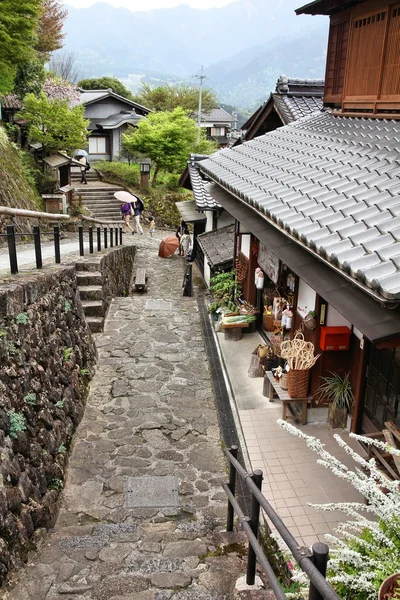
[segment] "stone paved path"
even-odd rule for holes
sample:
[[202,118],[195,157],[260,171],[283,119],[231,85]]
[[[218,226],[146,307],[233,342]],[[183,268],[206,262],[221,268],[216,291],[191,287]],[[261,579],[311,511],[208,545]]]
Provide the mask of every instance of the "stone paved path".
[[[112,302],[104,333],[96,337],[99,356],[97,371],[92,383],[85,414],[77,433],[70,461],[62,506],[54,531],[47,536],[40,551],[33,556],[11,591],[5,593],[4,600],[201,600],[220,600],[234,597],[234,583],[245,571],[244,561],[237,552],[236,538],[223,532],[226,509],[226,501],[220,482],[226,479],[226,468],[222,453],[219,428],[196,303],[193,298],[183,298],[181,288],[185,263],[178,255],[164,261],[157,256],[158,242],[144,236],[138,240],[137,264],[145,264],[149,275],[148,294],[116,299]],[[163,477],[163,493],[157,493],[158,478],[149,485],[149,476]],[[174,476],[179,486],[179,506],[174,506]],[[135,493],[135,486],[143,485],[140,495]],[[127,493],[127,484],[133,485],[133,493]],[[172,483],[168,499],[167,483]],[[257,598],[268,597],[257,591]]]

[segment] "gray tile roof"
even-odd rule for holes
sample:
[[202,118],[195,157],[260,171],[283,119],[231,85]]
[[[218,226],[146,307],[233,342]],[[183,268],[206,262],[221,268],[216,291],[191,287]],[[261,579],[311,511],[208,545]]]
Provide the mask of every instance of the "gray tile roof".
[[194,200],[185,200],[187,201],[175,202],[175,204],[183,220],[187,223],[198,223],[206,221],[206,215],[198,211],[196,204]]
[[207,113],[202,113],[201,116],[202,121],[212,122],[219,123],[225,123],[229,124],[234,121],[234,117],[222,108],[216,108]]
[[197,167],[189,164],[188,167],[191,183],[193,193],[198,210],[215,210],[221,207],[208,192],[204,186],[204,182],[201,177],[199,171]]
[[295,96],[279,94],[273,94],[273,99],[275,107],[281,118],[284,123],[289,123],[303,117],[311,114],[322,109],[323,105],[323,101],[322,96]]
[[299,120],[225,152],[217,152],[199,165],[200,170],[261,213],[263,217],[294,238],[297,242],[366,286],[366,290],[390,300],[400,299],[399,223],[400,211],[400,121],[336,117],[328,113],[320,113]]
[[206,257],[208,262],[213,269],[233,262],[234,240],[234,225],[231,225],[212,231],[198,235],[196,238]]

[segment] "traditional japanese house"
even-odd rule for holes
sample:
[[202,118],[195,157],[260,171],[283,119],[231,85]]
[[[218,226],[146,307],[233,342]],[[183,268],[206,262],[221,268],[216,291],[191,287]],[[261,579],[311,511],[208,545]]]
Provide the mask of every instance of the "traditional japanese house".
[[265,103],[261,105],[249,119],[243,124],[241,137],[234,143],[235,147],[245,141],[251,140],[258,136],[274,130],[322,109],[323,105],[324,82],[321,80],[312,80],[288,78],[283,75],[277,80],[275,91],[271,93]]
[[[247,277],[243,284],[245,299],[263,304],[269,289],[289,297],[294,313],[292,331],[302,326],[310,312],[314,317],[313,329],[304,328],[304,334],[322,355],[312,370],[311,390],[316,391],[321,376],[333,371],[343,375],[350,371],[355,400],[351,426],[353,431],[370,432],[383,429],[388,420],[400,425],[400,46],[400,4],[379,0],[317,0],[297,10],[298,14],[320,14],[330,16],[330,25],[323,107],[321,111],[264,134],[224,152],[218,152],[198,164],[200,172],[212,182],[206,190],[235,220],[235,253],[247,267]],[[258,266],[264,273],[264,290],[257,295],[253,275]]]

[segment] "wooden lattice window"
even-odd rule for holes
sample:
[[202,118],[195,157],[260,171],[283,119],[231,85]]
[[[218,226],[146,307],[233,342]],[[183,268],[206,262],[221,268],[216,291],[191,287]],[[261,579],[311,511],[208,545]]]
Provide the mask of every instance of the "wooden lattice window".
[[347,64],[345,95],[346,99],[373,99],[377,98],[379,88],[382,56],[385,34],[387,11],[380,11],[370,15],[366,15],[361,18],[353,19],[351,27],[351,36]]

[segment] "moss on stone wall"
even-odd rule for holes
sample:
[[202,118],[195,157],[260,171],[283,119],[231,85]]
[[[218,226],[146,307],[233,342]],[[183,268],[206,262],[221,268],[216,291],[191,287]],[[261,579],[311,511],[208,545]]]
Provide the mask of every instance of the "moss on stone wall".
[[[28,178],[27,168],[21,159],[20,151],[16,145],[10,142],[3,128],[0,125],[0,206],[4,206],[14,208],[41,211],[43,210],[42,200]],[[17,225],[17,229],[21,231],[29,231],[32,225],[32,220],[28,220],[18,219]],[[3,232],[5,227],[9,220],[0,217],[0,231]]]

